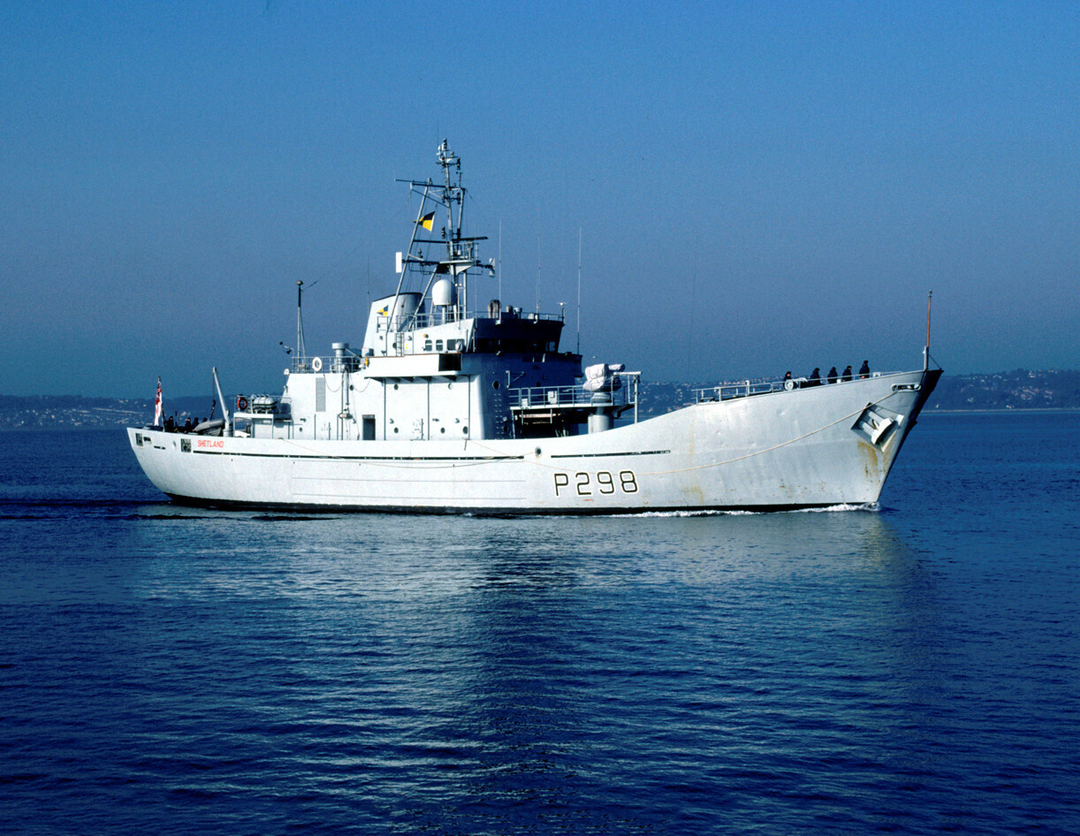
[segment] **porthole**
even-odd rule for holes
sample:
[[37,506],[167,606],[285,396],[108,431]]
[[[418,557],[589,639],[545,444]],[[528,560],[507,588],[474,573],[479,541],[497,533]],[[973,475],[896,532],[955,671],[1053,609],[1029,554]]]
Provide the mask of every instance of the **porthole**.
[[468,433],[468,428],[469,427],[465,426],[463,428],[463,434],[467,435]]
[[446,430],[445,431],[445,427],[441,427],[440,429],[440,433],[444,434]]
[[394,428],[394,432],[396,435],[399,431],[399,428],[397,427]]
[[500,382],[497,380],[492,382],[493,389],[498,390],[500,387]]

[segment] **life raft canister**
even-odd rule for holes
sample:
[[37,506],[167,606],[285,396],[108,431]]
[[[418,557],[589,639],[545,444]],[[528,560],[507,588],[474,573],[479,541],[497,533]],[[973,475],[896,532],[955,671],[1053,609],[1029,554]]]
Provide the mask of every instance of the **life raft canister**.
[[247,410],[248,406],[248,400],[243,396],[239,396],[237,399],[237,410],[242,412]]

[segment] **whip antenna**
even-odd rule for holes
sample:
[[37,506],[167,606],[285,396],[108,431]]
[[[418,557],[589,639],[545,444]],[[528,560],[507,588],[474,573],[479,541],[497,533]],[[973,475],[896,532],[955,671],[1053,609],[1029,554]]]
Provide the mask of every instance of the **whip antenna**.
[[932,298],[932,289],[928,294],[927,320],[926,339],[924,353],[924,371],[928,370],[930,354],[929,352],[930,342],[931,306]]
[[582,242],[582,231],[579,226],[579,252],[578,275],[577,300],[577,340],[576,353],[580,355],[580,336],[581,314],[581,264]]

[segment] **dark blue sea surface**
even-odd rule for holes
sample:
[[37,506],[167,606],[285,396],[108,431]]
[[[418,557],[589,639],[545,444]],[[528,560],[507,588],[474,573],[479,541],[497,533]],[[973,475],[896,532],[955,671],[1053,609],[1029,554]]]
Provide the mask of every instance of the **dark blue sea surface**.
[[738,515],[534,519],[211,512],[174,507],[144,479],[121,431],[0,434],[0,832],[14,834],[333,833],[410,834],[1077,833],[1080,822],[1080,414],[926,415],[908,441],[877,510]]

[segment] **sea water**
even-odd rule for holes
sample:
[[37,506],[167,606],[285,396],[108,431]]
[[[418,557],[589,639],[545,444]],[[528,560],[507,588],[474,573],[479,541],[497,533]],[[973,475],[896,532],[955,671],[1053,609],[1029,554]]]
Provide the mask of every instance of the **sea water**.
[[411,834],[1074,833],[1080,831],[1080,415],[1069,414],[926,415],[910,437],[877,508],[803,513],[538,519],[216,512],[175,507],[144,479],[121,431],[10,432],[0,437],[0,832],[24,834],[318,833]]

